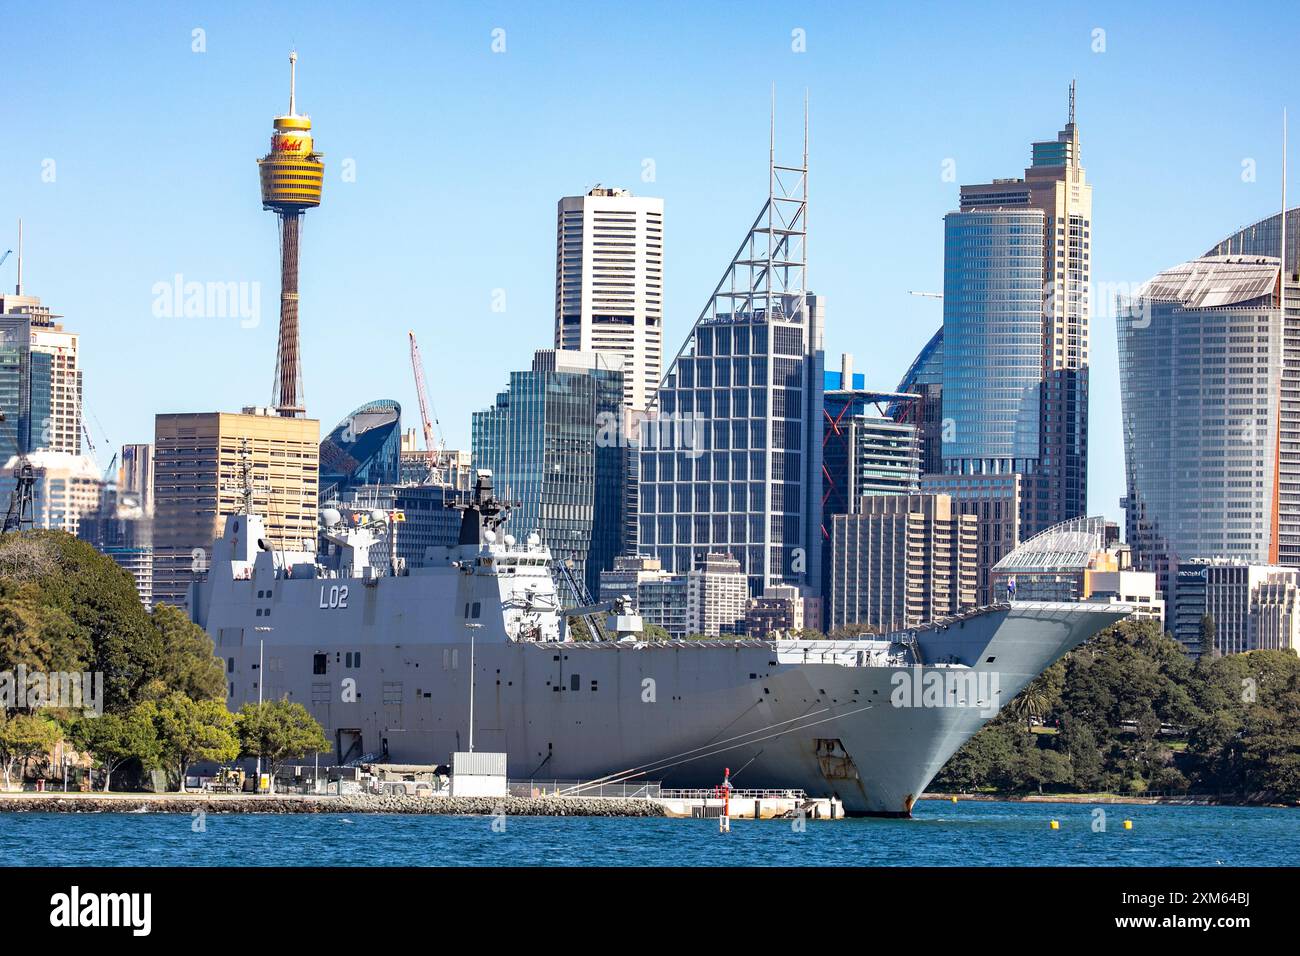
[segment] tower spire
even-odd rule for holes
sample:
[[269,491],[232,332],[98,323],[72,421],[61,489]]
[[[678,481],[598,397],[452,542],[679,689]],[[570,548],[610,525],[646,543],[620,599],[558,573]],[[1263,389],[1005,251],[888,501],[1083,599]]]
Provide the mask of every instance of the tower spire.
[[296,67],[296,50],[292,50],[289,55],[290,71],[291,76],[288,115],[293,116],[297,115],[295,107]]
[[1069,97],[1068,124],[1072,126],[1075,122],[1076,102],[1076,79],[1072,78],[1069,89]]
[[21,296],[22,292],[23,262],[23,234],[22,219],[18,218],[18,225],[17,273],[15,294]]

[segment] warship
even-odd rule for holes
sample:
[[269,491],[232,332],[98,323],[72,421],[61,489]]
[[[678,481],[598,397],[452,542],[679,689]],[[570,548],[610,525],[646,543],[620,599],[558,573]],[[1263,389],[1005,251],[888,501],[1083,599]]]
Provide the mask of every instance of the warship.
[[508,776],[516,780],[655,781],[676,788],[714,787],[730,766],[732,779],[749,788],[799,789],[814,797],[837,797],[849,815],[905,816],[947,759],[1037,675],[1070,650],[1134,610],[1101,602],[997,604],[898,633],[851,640],[752,639],[644,640],[637,615],[617,606],[599,640],[572,640],[564,620],[593,610],[561,607],[549,552],[535,533],[520,541],[504,531],[510,508],[494,497],[490,473],[480,472],[471,498],[463,503],[458,542],[430,550],[424,566],[407,568],[395,555],[396,514],[344,516],[336,509],[323,510],[317,549],[292,552],[271,547],[249,491],[240,512],[227,517],[205,579],[191,586],[191,617],[210,634],[227,671],[229,706],[283,697],[303,704],[326,729],[337,765],[365,759],[408,764],[443,764],[465,749],[506,753]]

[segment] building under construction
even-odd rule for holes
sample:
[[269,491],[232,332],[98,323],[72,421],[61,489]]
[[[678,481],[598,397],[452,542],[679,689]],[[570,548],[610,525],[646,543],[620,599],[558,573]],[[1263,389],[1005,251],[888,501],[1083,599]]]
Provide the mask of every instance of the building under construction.
[[323,155],[315,152],[309,116],[297,114],[295,106],[296,52],[289,54],[291,77],[288,113],[275,118],[270,153],[258,160],[263,208],[276,212],[279,219],[281,247],[281,296],[279,333],[275,379],[271,404],[279,415],[285,417],[302,417],[305,413],[299,346],[298,283],[301,220],[304,210],[320,205],[324,172]]

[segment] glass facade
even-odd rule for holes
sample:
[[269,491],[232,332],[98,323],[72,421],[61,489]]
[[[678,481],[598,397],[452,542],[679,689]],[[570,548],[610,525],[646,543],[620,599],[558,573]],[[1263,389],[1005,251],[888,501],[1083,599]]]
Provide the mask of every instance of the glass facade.
[[599,593],[599,571],[612,568],[615,557],[623,552],[627,449],[618,440],[603,441],[611,422],[621,421],[624,382],[619,359],[590,352],[539,350],[531,370],[511,373],[509,388],[498,394],[493,407],[473,414],[472,448],[474,468],[491,470],[499,497],[514,504],[507,531],[520,539],[536,530],[556,561],[570,561],[591,594]]
[[1127,537],[1137,569],[1156,572],[1167,601],[1178,562],[1196,558],[1230,557],[1261,565],[1276,555],[1278,428],[1284,353],[1283,327],[1274,294],[1278,273],[1277,260],[1252,256],[1199,259],[1162,272],[1117,308],[1123,432],[1125,444]]
[[[1277,562],[1288,566],[1300,567],[1300,282],[1295,281],[1300,268],[1300,209],[1290,209],[1286,215],[1286,316],[1283,327],[1284,355],[1282,370],[1282,396],[1279,425],[1280,435],[1278,454],[1279,471],[1277,549]],[[1282,215],[1279,213],[1247,227],[1228,237],[1207,252],[1207,256],[1226,255],[1280,257]]]
[[1039,209],[951,212],[945,219],[944,329],[943,342],[943,410],[950,434],[942,449],[947,471],[1022,471],[1039,458],[1039,422],[1043,363],[1044,213]]
[[26,454],[51,444],[49,433],[53,420],[54,371],[52,355],[35,350],[30,346],[32,323],[26,316],[0,316],[0,410],[5,418],[0,424],[0,466],[15,455]]
[[400,480],[400,430],[401,408],[397,402],[385,399],[366,403],[342,420],[320,444],[320,501],[329,501],[353,489],[367,485],[394,484]]
[[920,448],[920,469],[923,474],[942,472],[942,435],[943,327],[941,326],[923,348],[905,374],[896,391],[921,396],[919,401],[893,403],[887,409],[887,415],[894,420],[911,424],[917,428]]
[[712,316],[698,324],[658,393],[656,417],[642,424],[639,485],[639,551],[658,558],[665,570],[679,574],[689,573],[710,553],[735,557],[747,576],[751,595],[759,595],[767,585],[820,583],[821,430],[824,374],[821,346],[821,307],[815,295],[792,294],[773,300],[773,308]]

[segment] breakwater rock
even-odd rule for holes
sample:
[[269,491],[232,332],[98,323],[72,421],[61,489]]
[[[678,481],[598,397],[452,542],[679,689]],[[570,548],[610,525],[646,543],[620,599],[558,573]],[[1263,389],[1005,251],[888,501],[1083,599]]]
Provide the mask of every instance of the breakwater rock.
[[0,812],[109,813],[239,813],[262,814],[322,813],[378,813],[401,814],[642,817],[665,817],[662,805],[645,799],[547,796],[529,797],[434,797],[391,795],[346,795],[342,796],[163,794],[119,795],[74,794],[26,794],[22,795],[0,795]]

